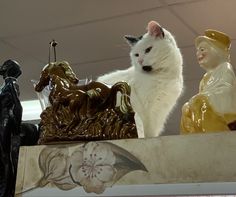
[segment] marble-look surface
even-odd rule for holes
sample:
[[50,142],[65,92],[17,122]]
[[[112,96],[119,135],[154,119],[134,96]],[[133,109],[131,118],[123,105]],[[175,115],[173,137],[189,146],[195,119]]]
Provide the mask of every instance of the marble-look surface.
[[[19,159],[16,192],[17,193],[39,187],[57,187],[64,190],[69,189],[68,184],[72,188],[78,187],[83,188],[86,192],[103,193],[107,187],[111,187],[115,185],[135,185],[156,184],[179,183],[194,183],[217,182],[236,182],[236,133],[232,132],[228,133],[223,132],[215,134],[198,134],[182,136],[165,136],[157,138],[143,139],[115,140],[107,142],[90,142],[86,144],[81,143],[66,145],[58,145],[25,147],[21,147]],[[59,154],[61,156],[65,151],[67,160],[62,160],[66,157],[47,159],[43,151],[52,156],[58,154],[51,151],[52,153],[47,152],[49,149],[54,151],[63,150]],[[61,166],[64,161],[69,162],[70,180],[65,178],[65,174],[60,174],[59,167],[63,170],[68,169]],[[98,154],[102,158],[100,163],[92,159],[90,163],[85,161],[86,155]],[[84,168],[94,175],[98,175],[98,179],[88,178],[81,173]],[[101,176],[95,170],[101,167],[106,173]],[[59,175],[64,176],[63,188],[61,185]],[[49,167],[43,171],[42,165]],[[42,181],[42,177],[47,177],[47,181]],[[47,163],[48,161],[52,162],[52,159],[54,159],[54,163]],[[41,184],[38,183],[41,179]]]

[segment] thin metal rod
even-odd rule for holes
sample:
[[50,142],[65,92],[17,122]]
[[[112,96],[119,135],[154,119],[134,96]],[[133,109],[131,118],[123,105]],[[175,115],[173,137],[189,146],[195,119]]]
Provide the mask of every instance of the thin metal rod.
[[51,51],[53,47],[54,55],[54,59],[55,63],[57,59],[56,54],[56,47],[58,43],[53,39],[49,44],[50,44],[49,49],[49,53],[48,64],[50,64],[51,60]]

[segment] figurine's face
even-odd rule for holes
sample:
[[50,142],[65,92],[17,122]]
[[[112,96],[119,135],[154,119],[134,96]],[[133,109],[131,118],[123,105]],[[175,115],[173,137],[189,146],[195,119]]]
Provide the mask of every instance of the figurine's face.
[[3,64],[5,65],[0,66],[0,74],[4,74],[5,73],[7,69],[7,65]]
[[197,47],[197,49],[196,54],[199,65],[203,68],[208,71],[213,69],[217,67],[222,61],[223,63],[222,55],[221,55],[219,50],[211,44],[205,41],[202,41]]

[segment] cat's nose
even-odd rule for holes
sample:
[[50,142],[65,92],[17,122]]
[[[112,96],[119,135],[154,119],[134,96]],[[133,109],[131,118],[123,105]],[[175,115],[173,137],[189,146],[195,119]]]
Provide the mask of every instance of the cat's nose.
[[142,65],[144,60],[142,59],[138,59],[138,63],[141,65]]

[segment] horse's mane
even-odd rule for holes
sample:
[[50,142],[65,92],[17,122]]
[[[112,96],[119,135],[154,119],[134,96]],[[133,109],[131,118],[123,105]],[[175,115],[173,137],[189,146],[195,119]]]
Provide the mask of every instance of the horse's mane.
[[[44,67],[42,72],[43,72],[47,73],[51,78],[53,74],[58,75],[60,70],[61,72],[62,70],[63,75],[64,73],[66,77],[68,77],[73,78],[74,82],[74,83],[78,83],[78,79],[67,61],[63,61],[59,62],[52,62],[48,64]],[[63,76],[58,76],[61,77]]]

